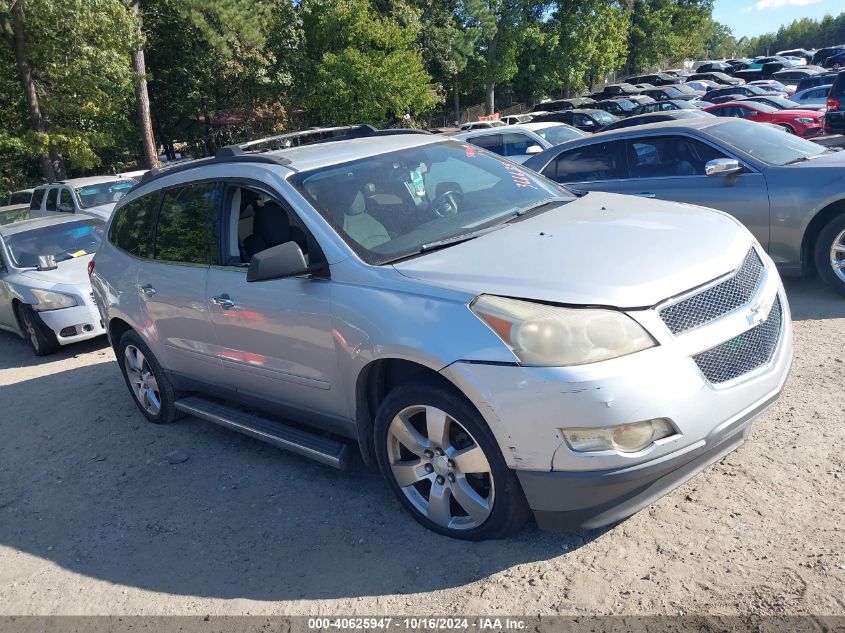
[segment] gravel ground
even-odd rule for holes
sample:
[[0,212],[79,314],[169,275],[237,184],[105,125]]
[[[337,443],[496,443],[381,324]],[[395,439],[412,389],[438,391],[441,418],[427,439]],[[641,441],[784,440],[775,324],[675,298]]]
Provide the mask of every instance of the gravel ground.
[[105,340],[80,344],[45,360],[35,359],[23,341],[0,333],[0,615],[41,614],[518,614],[845,614],[845,303],[814,280],[789,282],[788,289],[795,320],[796,363],[782,399],[756,423],[750,439],[738,450],[639,514],[609,529],[566,535],[542,533],[532,524],[511,540],[474,544],[450,540],[425,531],[403,512],[377,474],[359,465],[343,474],[193,418],[162,428],[147,423],[135,409]]

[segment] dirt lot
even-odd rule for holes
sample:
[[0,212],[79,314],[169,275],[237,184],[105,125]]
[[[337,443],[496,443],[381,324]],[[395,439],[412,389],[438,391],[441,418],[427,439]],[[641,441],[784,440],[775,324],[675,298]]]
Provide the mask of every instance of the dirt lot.
[[708,613],[712,614],[779,613],[845,614],[845,302],[812,281],[790,282],[788,289],[795,320],[796,356],[792,375],[780,402],[757,421],[749,441],[743,447],[649,508],[611,529],[568,535],[546,534],[531,526],[509,541],[472,544],[450,540],[425,531],[404,514],[376,473],[358,465],[349,473],[336,472],[193,418],[162,428],[146,423],[132,404],[105,340],[74,347],[44,361],[35,359],[23,341],[0,333],[0,614],[449,614]]

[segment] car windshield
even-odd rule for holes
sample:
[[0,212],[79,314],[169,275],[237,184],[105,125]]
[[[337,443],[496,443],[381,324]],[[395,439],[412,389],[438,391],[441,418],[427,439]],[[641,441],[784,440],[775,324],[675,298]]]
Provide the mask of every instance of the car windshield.
[[14,266],[18,268],[38,267],[38,256],[51,255],[59,262],[95,253],[102,237],[104,222],[94,219],[84,221],[70,222],[36,228],[11,235],[7,238],[6,243]]
[[757,103],[765,103],[773,105],[782,109],[786,109],[795,108],[799,107],[799,104],[789,99],[781,97],[775,96],[766,96],[765,101],[761,101],[751,100]]
[[570,140],[586,136],[586,133],[571,127],[562,125],[560,126],[554,126],[546,128],[534,130],[534,132],[552,144],[557,145]]
[[575,198],[567,190],[524,168],[478,148],[453,141],[444,141],[424,146],[405,149],[299,173],[291,178],[291,182],[325,218],[365,262],[380,264],[430,250],[439,243],[451,241],[501,224],[523,212],[557,201],[565,202]]
[[121,180],[117,181],[95,184],[78,188],[76,190],[81,208],[88,208],[100,205],[114,203],[118,201],[133,187],[135,183],[129,180]]
[[780,166],[819,156],[826,152],[826,148],[822,146],[787,133],[774,126],[767,126],[744,120],[727,120],[707,128],[708,132],[718,140],[770,165]]
[[665,95],[666,94],[671,97],[675,97],[681,95],[682,91],[677,88],[673,86],[668,86],[664,88]]
[[614,122],[619,120],[619,118],[609,113],[602,111],[596,111],[591,114],[592,118],[602,125],[607,125]]

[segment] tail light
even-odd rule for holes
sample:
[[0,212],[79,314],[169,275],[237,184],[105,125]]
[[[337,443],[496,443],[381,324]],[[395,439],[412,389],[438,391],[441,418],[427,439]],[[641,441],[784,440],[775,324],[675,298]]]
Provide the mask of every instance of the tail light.
[[840,107],[840,102],[837,98],[828,96],[827,101],[827,110],[838,110]]
[[93,259],[88,262],[87,267],[88,276],[90,277],[91,276],[93,272],[95,267],[95,263]]

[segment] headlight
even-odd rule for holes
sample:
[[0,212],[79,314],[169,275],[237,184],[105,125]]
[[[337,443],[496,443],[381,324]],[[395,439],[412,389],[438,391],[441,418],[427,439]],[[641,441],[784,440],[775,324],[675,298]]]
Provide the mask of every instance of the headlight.
[[39,302],[33,306],[36,311],[46,311],[76,306],[78,301],[72,296],[57,292],[34,289],[30,290]]
[[811,118],[807,117],[799,117],[794,119],[795,121],[796,122],[804,124],[811,124],[815,122],[815,120]]
[[598,309],[571,309],[489,295],[481,295],[470,306],[471,310],[495,332],[512,350],[523,366],[564,366],[586,364],[615,358],[655,346],[656,342],[637,322],[621,312]]
[[565,440],[572,450],[578,452],[594,452],[608,450],[614,450],[628,453],[637,452],[646,448],[656,441],[676,434],[676,430],[670,421],[664,417],[655,419],[610,427],[587,428],[589,427],[562,429]]

